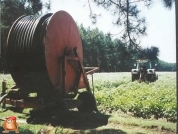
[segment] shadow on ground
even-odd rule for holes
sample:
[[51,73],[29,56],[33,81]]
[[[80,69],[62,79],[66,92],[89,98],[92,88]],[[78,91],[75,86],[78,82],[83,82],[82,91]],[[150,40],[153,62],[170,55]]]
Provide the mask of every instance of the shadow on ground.
[[31,112],[30,116],[27,120],[28,123],[31,124],[50,124],[55,127],[56,126],[63,126],[65,129],[66,127],[68,128],[84,130],[85,129],[91,129],[96,128],[101,126],[109,124],[108,123],[108,121],[109,115],[105,115],[100,113],[81,113],[77,111],[70,111],[62,112],[58,112],[58,114],[44,113],[46,112],[40,111],[34,111],[32,112]]
[[117,129],[118,130],[112,129],[104,129],[102,130],[95,130],[81,131],[83,130],[79,131],[73,132],[73,134],[127,134],[127,133],[121,130]]
[[[16,107],[10,106],[6,108],[6,112],[8,110],[10,110],[17,113],[23,113],[21,112],[25,109],[23,108]],[[5,111],[4,110],[4,112],[5,112]]]
[[[19,133],[22,134],[35,134],[33,132],[27,129],[26,129],[19,127],[18,126]],[[3,127],[0,127],[0,133],[3,133],[4,129]],[[15,134],[15,131],[9,131],[9,133],[7,134]]]

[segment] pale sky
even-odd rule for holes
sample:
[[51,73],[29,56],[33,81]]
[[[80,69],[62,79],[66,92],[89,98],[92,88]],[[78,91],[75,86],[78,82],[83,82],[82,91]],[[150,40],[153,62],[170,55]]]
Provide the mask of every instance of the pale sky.
[[[147,36],[142,38],[141,39],[141,44],[139,44],[143,47],[155,46],[159,47],[160,51],[159,58],[160,59],[167,62],[174,63],[176,62],[176,44],[175,13],[175,4],[171,10],[168,10],[164,8],[162,2],[161,4],[161,0],[155,0],[156,2],[152,5],[150,9],[145,8],[143,4],[138,7],[142,12],[142,17],[143,15],[146,19],[147,25]],[[60,10],[63,10],[68,12],[79,25],[83,24],[84,28],[89,26],[92,28],[97,28],[105,33],[109,32],[112,34],[118,34],[122,29],[118,27],[113,25],[112,22],[116,19],[109,12],[105,10],[101,7],[96,6],[96,4],[92,3],[92,0],[90,0],[91,7],[93,12],[97,14],[101,14],[97,21],[97,24],[93,25],[89,17],[90,11],[88,4],[88,0],[51,0],[51,10],[50,12],[54,13]],[[116,38],[120,38],[119,34],[118,36],[113,36]],[[46,0],[42,0],[43,2],[48,1]]]

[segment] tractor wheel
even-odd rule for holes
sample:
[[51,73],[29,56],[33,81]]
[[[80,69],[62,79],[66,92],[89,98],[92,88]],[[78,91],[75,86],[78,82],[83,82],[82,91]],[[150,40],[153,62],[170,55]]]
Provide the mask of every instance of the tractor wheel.
[[77,99],[78,100],[82,101],[82,103],[79,107],[78,105],[78,111],[81,112],[89,112],[98,111],[96,105],[95,96],[94,98],[93,94],[87,91],[80,93]]
[[135,81],[135,75],[132,74],[132,82]]
[[150,80],[152,82],[156,81],[155,75],[151,75]]
[[156,75],[156,80],[158,80],[158,74],[154,74]]

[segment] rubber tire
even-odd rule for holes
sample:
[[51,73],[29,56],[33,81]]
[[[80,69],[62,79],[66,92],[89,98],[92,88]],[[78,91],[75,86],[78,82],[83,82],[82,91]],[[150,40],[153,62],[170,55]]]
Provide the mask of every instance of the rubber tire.
[[132,82],[135,81],[135,75],[132,74]]
[[158,74],[156,74],[156,80],[158,80]]
[[151,75],[150,80],[152,82],[154,82],[156,79],[154,75]]
[[80,93],[77,99],[78,100],[82,101],[82,104],[81,105],[77,107],[79,112],[89,112],[98,111],[96,105],[95,96],[94,98],[93,94],[87,91]]

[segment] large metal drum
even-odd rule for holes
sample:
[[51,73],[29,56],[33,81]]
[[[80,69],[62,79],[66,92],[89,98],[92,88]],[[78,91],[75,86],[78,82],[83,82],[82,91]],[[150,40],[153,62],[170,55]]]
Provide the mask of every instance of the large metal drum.
[[83,56],[82,45],[78,29],[75,22],[71,16],[67,12],[63,11],[59,11],[54,14],[50,13],[42,16],[22,16],[15,21],[10,30],[7,41],[7,46],[8,50],[7,54],[9,70],[15,82],[20,89],[25,91],[36,92],[49,90],[53,89],[58,91],[62,90],[62,77],[65,75],[66,82],[65,87],[66,93],[70,92],[76,85],[75,80],[78,74],[78,73],[70,64],[66,66],[66,72],[62,72],[62,66],[65,49],[70,54],[70,53],[74,47],[77,47],[77,51],[80,61],[83,61]]

